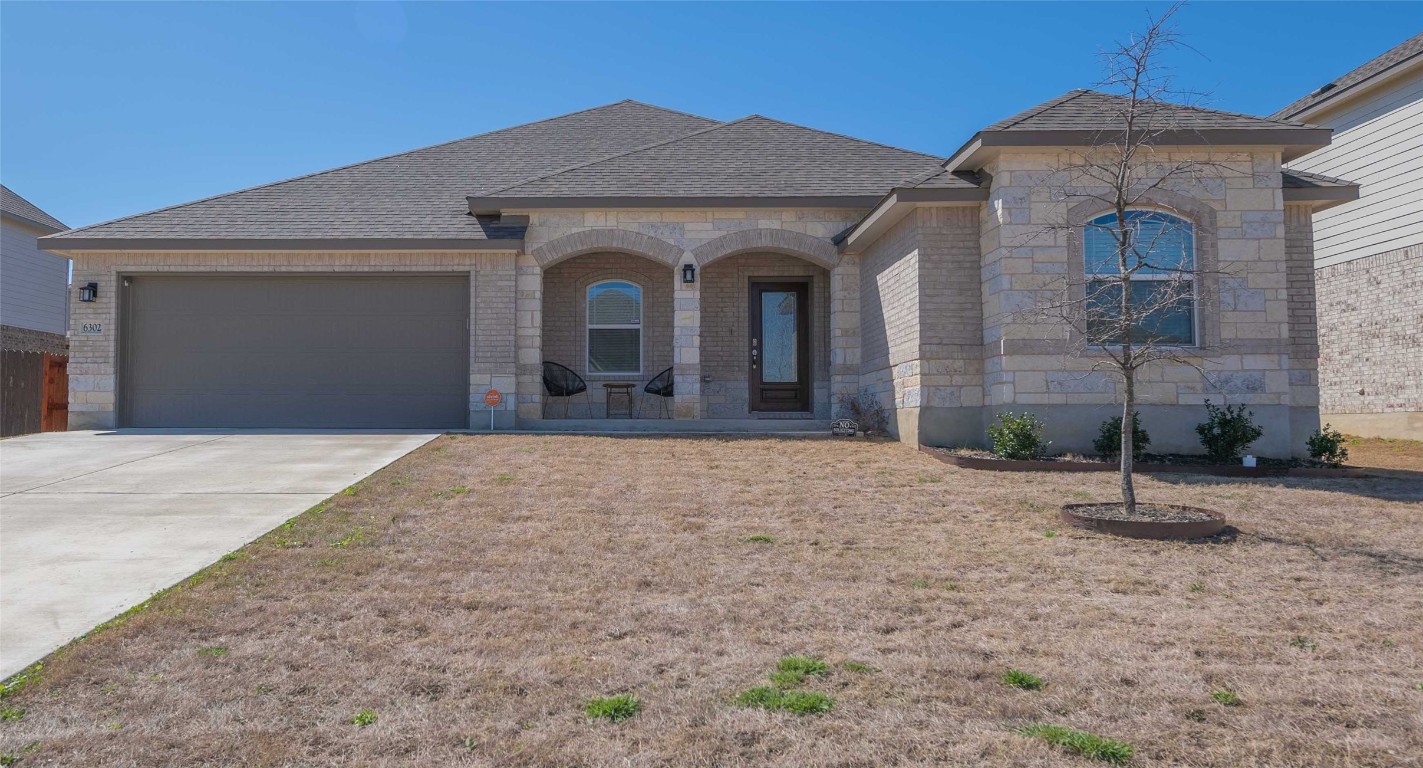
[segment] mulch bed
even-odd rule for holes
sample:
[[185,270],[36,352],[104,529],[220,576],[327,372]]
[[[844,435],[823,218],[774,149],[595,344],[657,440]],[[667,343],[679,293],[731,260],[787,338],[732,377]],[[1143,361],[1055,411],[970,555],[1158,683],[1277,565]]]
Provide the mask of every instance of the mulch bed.
[[1097,503],[1064,505],[1061,511],[1061,520],[1075,527],[1134,538],[1183,540],[1204,538],[1216,535],[1225,528],[1225,517],[1219,513],[1199,508],[1179,505],[1139,502],[1133,514],[1128,515],[1122,503]]
[[[1205,457],[1176,454],[1149,454],[1134,464],[1134,471],[1145,473],[1185,473],[1232,477],[1274,477],[1365,478],[1374,476],[1365,468],[1345,467],[1308,466],[1301,460],[1261,459],[1259,467],[1205,463]],[[1080,457],[1046,457],[1034,460],[1016,460],[1004,459],[979,449],[920,446],[921,451],[946,463],[963,468],[998,471],[1113,472],[1119,469],[1118,463]]]

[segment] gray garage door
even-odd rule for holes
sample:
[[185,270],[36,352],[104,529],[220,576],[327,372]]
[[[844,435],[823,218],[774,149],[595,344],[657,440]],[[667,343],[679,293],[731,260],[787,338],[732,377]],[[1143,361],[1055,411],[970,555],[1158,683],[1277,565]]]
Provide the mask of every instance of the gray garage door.
[[120,423],[140,427],[342,428],[464,428],[468,426],[468,278],[432,276],[135,276],[121,289]]

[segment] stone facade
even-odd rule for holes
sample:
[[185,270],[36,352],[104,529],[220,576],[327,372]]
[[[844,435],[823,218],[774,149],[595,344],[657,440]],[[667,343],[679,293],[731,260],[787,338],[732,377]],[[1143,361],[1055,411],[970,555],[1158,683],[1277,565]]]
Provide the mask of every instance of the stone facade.
[[1315,275],[1319,320],[1320,372],[1324,385],[1320,392],[1322,417],[1343,431],[1398,438],[1423,439],[1423,245],[1417,245],[1320,268]]
[[[488,426],[488,414],[482,395],[491,388],[507,393],[515,392],[515,268],[513,252],[99,252],[74,252],[74,284],[99,283],[99,293],[95,302],[71,302],[72,336],[68,371],[70,388],[69,425],[71,429],[109,429],[118,426],[116,408],[119,293],[123,276],[159,273],[402,273],[469,273],[471,297],[470,336],[470,393],[471,427]],[[510,397],[496,411],[495,426],[513,427],[515,399]]]

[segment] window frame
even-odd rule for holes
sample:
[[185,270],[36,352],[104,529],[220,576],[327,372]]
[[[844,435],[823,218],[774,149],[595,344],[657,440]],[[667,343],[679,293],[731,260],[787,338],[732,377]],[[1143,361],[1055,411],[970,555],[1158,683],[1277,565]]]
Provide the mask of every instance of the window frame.
[[[1190,269],[1159,273],[1135,274],[1130,282],[1160,282],[1180,278],[1190,282],[1190,306],[1191,339],[1189,343],[1154,341],[1146,342],[1157,346],[1185,349],[1198,349],[1203,347],[1202,336],[1204,332],[1201,314],[1202,292],[1198,273],[1201,269],[1199,240],[1201,228],[1197,222],[1174,211],[1139,205],[1128,207],[1126,213],[1140,212],[1164,216],[1183,223],[1190,228]],[[1098,222],[1104,219],[1117,217],[1114,210],[1087,217],[1081,224],[1081,269],[1084,281],[1084,291],[1087,296],[1092,295],[1092,284],[1101,280],[1102,275],[1109,280],[1120,276],[1113,264],[1111,272],[1088,272],[1089,258],[1087,244],[1087,233],[1091,228],[1104,229]],[[1090,343],[1094,347],[1108,349],[1121,349],[1121,342],[1109,343]],[[1084,335],[1091,321],[1084,316]],[[1137,322],[1138,328],[1141,321],[1140,317]]]
[[[645,307],[645,290],[642,285],[632,280],[621,278],[608,278],[588,284],[584,290],[585,360],[585,370],[588,376],[641,376],[645,367],[645,335],[644,331]],[[592,336],[594,330],[638,330],[638,370],[620,371],[594,371],[592,363]],[[591,310],[593,302],[593,292],[599,285],[616,284],[629,286],[637,291],[638,311],[638,321],[633,324],[596,324],[592,322]]]

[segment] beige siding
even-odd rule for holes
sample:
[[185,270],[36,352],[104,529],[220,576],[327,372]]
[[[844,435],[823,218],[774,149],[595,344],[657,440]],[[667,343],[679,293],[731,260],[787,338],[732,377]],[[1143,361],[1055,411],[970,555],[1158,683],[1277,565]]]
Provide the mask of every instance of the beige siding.
[[0,226],[0,324],[62,335],[66,333],[68,309],[68,259],[40,251],[35,239],[45,233],[15,223],[7,219]]
[[1343,178],[1361,184],[1360,200],[1317,213],[1314,221],[1316,265],[1322,267],[1423,243],[1423,65],[1403,77],[1327,112],[1307,117],[1307,121],[1336,129],[1331,145],[1289,164],[1292,168]]

